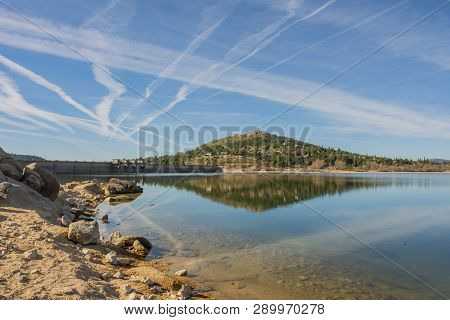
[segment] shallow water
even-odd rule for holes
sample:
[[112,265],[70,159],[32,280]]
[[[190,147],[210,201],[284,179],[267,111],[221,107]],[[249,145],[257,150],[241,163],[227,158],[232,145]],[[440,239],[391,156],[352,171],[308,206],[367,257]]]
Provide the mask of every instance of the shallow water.
[[441,299],[450,295],[450,174],[359,174],[335,175],[303,174],[237,175],[206,175],[186,176],[164,175],[140,177],[136,179],[144,188],[144,194],[131,203],[112,207],[103,204],[100,209],[110,215],[111,224],[101,226],[106,233],[116,230],[141,234],[153,240],[156,247],[152,252],[152,256],[167,256],[174,260],[174,269],[181,267],[188,269],[190,276],[216,290],[223,298],[308,299]]

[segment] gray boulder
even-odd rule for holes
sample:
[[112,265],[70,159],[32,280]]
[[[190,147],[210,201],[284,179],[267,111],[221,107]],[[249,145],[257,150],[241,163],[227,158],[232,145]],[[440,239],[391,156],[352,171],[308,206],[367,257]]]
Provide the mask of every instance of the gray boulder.
[[68,232],[68,238],[73,241],[84,245],[91,244],[97,244],[100,240],[99,227],[97,221],[79,221],[70,224]]
[[26,166],[26,168],[36,172],[39,175],[43,182],[40,192],[43,196],[48,198],[52,201],[56,201],[60,189],[60,185],[58,181],[55,176],[35,162]]
[[59,210],[54,203],[26,185],[10,178],[7,178],[7,182],[0,183],[0,194],[3,194],[0,198],[0,206],[7,206],[29,210],[34,210],[42,217],[53,223],[57,222]]
[[2,171],[4,175],[19,181],[22,179],[22,172],[23,168],[7,153],[1,148],[0,149],[0,171]]
[[19,181],[22,179],[22,172],[17,169],[13,164],[7,163],[0,163],[0,171],[2,171],[4,175],[13,179]]
[[103,189],[106,196],[121,194],[140,193],[144,192],[143,191],[142,187],[138,186],[134,182],[130,181],[115,179],[117,178],[112,178],[108,183],[103,186]]
[[43,182],[39,174],[36,172],[26,167],[23,170],[23,174],[22,183],[28,186],[34,190],[38,192],[40,191],[44,183]]

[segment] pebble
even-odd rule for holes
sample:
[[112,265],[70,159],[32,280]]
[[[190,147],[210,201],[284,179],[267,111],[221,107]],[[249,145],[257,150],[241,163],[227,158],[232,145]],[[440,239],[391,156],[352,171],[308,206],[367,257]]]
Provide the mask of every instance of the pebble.
[[19,277],[19,281],[22,283],[26,283],[30,280],[29,279],[26,275],[20,275]]
[[116,272],[113,276],[114,278],[119,279],[123,279],[124,277],[123,273],[119,270],[119,271]]
[[128,296],[128,300],[137,300],[138,296],[135,292],[133,292]]
[[111,278],[111,274],[107,272],[105,274],[104,272],[101,276],[102,279],[105,280],[109,280],[107,279]]
[[187,270],[183,269],[178,271],[177,272],[176,270],[175,275],[184,277],[187,276]]
[[144,279],[146,280],[142,281],[145,285],[149,286],[153,286],[154,284],[154,282],[153,281],[149,279]]
[[107,214],[106,214],[101,217],[101,221],[104,223],[108,223],[109,222],[109,218]]
[[154,285],[156,286],[154,286],[150,288],[150,292],[154,294],[161,293],[163,293],[163,289],[161,287]]
[[108,253],[105,257],[107,262],[113,265],[117,265],[118,264],[118,260],[116,252],[112,251]]
[[148,296],[148,300],[157,300],[158,296],[155,294],[150,294],[152,295]]
[[179,296],[184,300],[189,299],[191,297],[193,293],[192,288],[188,285],[182,285],[182,287],[178,292],[178,296]]
[[83,248],[82,250],[82,254],[86,255],[89,254],[90,250],[87,248]]
[[124,285],[122,288],[122,291],[126,294],[130,294],[133,290],[131,286],[127,284],[128,285]]
[[23,254],[23,255],[25,259],[33,260],[38,259],[41,257],[38,253],[36,249],[32,249],[27,251]]

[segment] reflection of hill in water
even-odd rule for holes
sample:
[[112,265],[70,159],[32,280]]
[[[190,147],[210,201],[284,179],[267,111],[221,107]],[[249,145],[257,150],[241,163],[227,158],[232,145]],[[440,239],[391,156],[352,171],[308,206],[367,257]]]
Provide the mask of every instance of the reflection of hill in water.
[[308,175],[272,175],[268,176],[254,175],[215,175],[213,176],[203,176],[177,177],[173,176],[155,177],[145,177],[143,183],[147,185],[157,185],[192,191],[201,196],[222,204],[237,208],[243,208],[257,212],[261,212],[281,206],[285,206],[290,204],[323,196],[339,194],[353,190],[379,187],[392,185],[393,181],[389,179],[381,179],[369,177],[330,176]]

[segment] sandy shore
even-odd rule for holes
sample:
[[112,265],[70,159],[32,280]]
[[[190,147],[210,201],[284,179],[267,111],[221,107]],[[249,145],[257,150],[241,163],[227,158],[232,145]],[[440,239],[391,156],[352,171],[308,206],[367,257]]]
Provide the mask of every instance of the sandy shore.
[[[200,287],[186,278],[170,274],[168,261],[163,259],[147,261],[129,256],[118,256],[126,262],[121,266],[116,266],[109,264],[105,261],[105,255],[112,249],[102,245],[90,245],[84,246],[73,242],[67,239],[67,228],[49,223],[32,211],[14,208],[2,207],[0,211],[0,299],[130,299],[130,293],[134,292],[133,298],[138,299],[149,298],[156,291],[151,287],[160,286],[163,292],[158,292],[150,299],[177,299],[177,292],[183,284],[191,286],[194,290],[193,299],[208,299],[212,298],[211,294],[194,291]],[[116,278],[118,271],[124,276]]]

